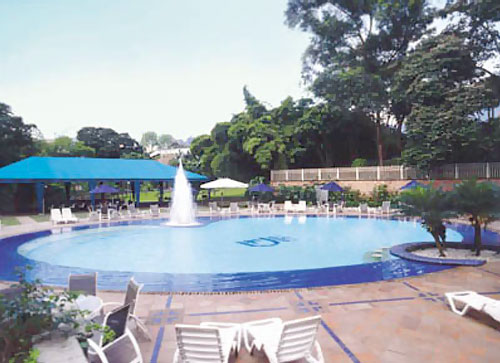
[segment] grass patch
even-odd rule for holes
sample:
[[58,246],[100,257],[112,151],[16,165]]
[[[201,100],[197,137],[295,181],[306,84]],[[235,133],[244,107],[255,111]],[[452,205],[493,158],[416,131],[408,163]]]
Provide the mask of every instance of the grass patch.
[[38,222],[46,222],[50,220],[50,215],[48,214],[37,214],[35,215],[30,215],[30,217],[34,220]]
[[0,216],[1,224],[4,226],[10,226],[19,225],[20,223],[16,217],[10,216],[2,216],[1,218]]

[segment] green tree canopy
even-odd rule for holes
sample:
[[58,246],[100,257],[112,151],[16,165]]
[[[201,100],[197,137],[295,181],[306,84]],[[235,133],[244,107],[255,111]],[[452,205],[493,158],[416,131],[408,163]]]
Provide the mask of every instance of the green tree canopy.
[[109,128],[84,127],[77,132],[77,139],[82,142],[87,146],[93,148],[96,152],[96,157],[111,158],[119,158],[126,154],[133,153],[143,154],[143,150],[140,144],[135,140],[130,137],[128,133],[122,133],[120,134]]
[[40,133],[36,126],[32,124],[25,124],[22,118],[14,115],[8,105],[0,103],[0,167],[11,163],[35,154],[37,150],[36,145],[36,136],[40,136]]
[[70,157],[68,156],[79,157],[95,157],[95,151],[93,148],[86,146],[82,141],[76,141],[71,138],[67,136],[61,136],[52,141],[48,141],[42,140],[39,147],[40,149],[39,154],[43,156]]

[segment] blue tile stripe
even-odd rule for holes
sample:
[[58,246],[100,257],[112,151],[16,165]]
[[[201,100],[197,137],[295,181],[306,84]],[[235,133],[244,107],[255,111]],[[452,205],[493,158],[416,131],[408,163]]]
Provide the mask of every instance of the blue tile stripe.
[[[155,345],[154,345],[150,363],[157,363],[158,359],[159,353],[163,339],[165,328],[164,326],[159,329],[155,342]],[[167,309],[170,309],[172,303],[173,297],[173,295],[169,295],[167,299],[166,306]]]
[[500,273],[495,272],[484,269],[486,268],[481,268],[480,267],[476,268],[479,269],[481,271],[495,275],[500,277]]
[[327,332],[330,336],[340,347],[348,356],[351,360],[352,362],[357,363],[361,363],[360,361],[354,354],[344,343],[333,331],[322,319],[321,321],[321,325]]
[[416,287],[405,281],[404,280],[403,284],[408,287],[416,291],[421,291],[420,289]]
[[185,315],[192,316],[201,316],[218,315],[237,314],[246,313],[265,312],[288,310],[288,307],[279,307],[277,308],[258,309],[242,310],[225,311],[217,312],[213,312],[193,313],[187,314]]
[[346,302],[330,303],[329,306],[335,306],[350,305],[354,304],[371,303],[387,302],[400,301],[412,300],[417,299],[414,297],[401,297],[397,298],[380,299],[366,300],[352,301]]

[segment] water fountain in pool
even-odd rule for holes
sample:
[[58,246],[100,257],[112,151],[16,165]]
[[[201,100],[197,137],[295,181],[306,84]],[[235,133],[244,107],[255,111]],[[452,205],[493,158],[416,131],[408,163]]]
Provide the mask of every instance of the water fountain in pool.
[[170,218],[167,224],[170,226],[194,226],[200,224],[196,222],[192,191],[191,186],[185,174],[181,159],[179,165],[175,178],[170,215]]

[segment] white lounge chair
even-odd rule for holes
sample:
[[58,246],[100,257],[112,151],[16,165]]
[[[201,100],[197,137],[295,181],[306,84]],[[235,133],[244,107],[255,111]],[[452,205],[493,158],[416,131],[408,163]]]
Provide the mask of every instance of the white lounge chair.
[[113,311],[105,316],[102,325],[111,328],[115,333],[115,340],[104,345],[103,335],[99,332],[95,332],[92,338],[87,340],[89,347],[89,362],[111,363],[115,362],[132,363],[142,363],[143,361],[139,346],[135,338],[126,326],[128,321],[129,305],[126,305]]
[[123,303],[115,302],[108,302],[103,304],[102,307],[103,309],[110,306],[118,307],[128,305],[130,306],[129,311],[129,320],[133,321],[138,329],[145,335],[147,339],[151,341],[152,339],[145,324],[136,316],[135,312],[138,301],[140,291],[144,285],[136,282],[132,276],[127,285],[127,288],[124,301]]
[[295,210],[294,205],[293,207],[292,201],[286,200],[288,201],[284,201],[284,212],[286,213],[290,212],[294,212]]
[[50,220],[51,220],[53,224],[63,223],[67,223],[66,222],[63,217],[60,210],[58,209],[51,209],[51,215]]
[[150,213],[152,217],[159,217],[160,215],[160,210],[159,205],[155,204],[156,205],[150,205]]
[[306,201],[300,200],[296,206],[295,207],[295,211],[304,213],[308,210],[307,209]]
[[94,211],[90,207],[88,208],[89,214],[88,220],[91,221],[100,221],[101,219],[101,211],[99,210]]
[[173,362],[178,363],[205,362],[214,362],[227,363],[232,353],[238,354],[241,343],[241,330],[239,324],[217,323],[207,323],[199,325],[194,325],[178,324],[175,326],[177,342],[177,349],[174,355]]
[[[321,319],[320,315],[301,319],[285,322],[278,318],[249,322],[242,325],[243,333],[243,340],[248,351],[252,354],[254,349],[263,350],[270,362],[275,363],[290,362],[303,359],[311,363],[324,363],[324,360],[321,348],[316,338],[317,333]],[[312,354],[315,349],[316,359]]]
[[71,222],[75,223],[78,222],[78,218],[73,215],[70,208],[62,208],[62,217],[64,221],[68,223]]
[[[444,293],[452,310],[452,311],[461,316],[465,315],[470,308],[487,314],[500,323],[500,300],[496,300],[479,294],[473,291],[463,291],[461,292],[456,292]],[[457,305],[457,303],[463,305],[461,310]]]
[[113,208],[109,208],[108,211],[108,219],[110,220],[114,220],[122,218],[122,215],[119,210]]
[[382,214],[389,214],[391,211],[391,202],[389,201],[383,201],[380,210]]
[[233,202],[230,203],[229,212],[232,214],[237,214],[239,213],[239,209],[238,204],[239,203]]
[[367,214],[368,212],[368,205],[365,203],[361,203],[358,208],[359,213],[362,214]]
[[210,214],[218,214],[220,212],[220,208],[217,206],[217,202],[209,202],[209,208]]
[[131,204],[130,203],[127,207],[128,211],[128,214],[130,218],[139,218],[143,217],[143,215],[140,211],[136,209],[135,205]]

